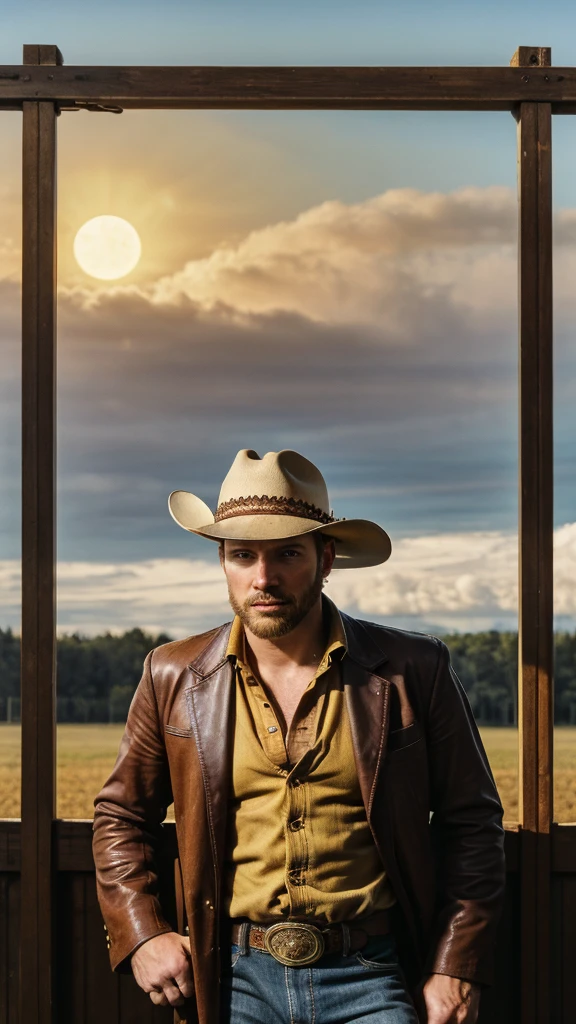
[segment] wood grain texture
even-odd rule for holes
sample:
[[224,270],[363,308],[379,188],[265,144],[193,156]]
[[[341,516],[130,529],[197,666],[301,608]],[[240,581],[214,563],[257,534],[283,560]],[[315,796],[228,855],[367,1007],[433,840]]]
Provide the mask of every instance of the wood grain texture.
[[19,1020],[18,1004],[19,996],[19,941],[20,923],[19,919],[20,901],[20,877],[12,873],[0,873],[0,1024],[18,1024]]
[[551,867],[553,698],[553,660],[552,377],[552,199],[551,176],[551,107],[547,103],[522,103],[518,114],[519,238],[519,393],[520,405],[519,626],[519,701],[521,922],[522,989],[521,1002],[523,1024],[546,1024],[550,1019],[550,976],[551,966],[550,929]]
[[551,55],[551,47],[530,47],[522,46],[517,49],[510,62],[510,66],[515,67],[550,67],[552,62]]
[[[23,109],[22,371],[22,621],[21,700],[22,735],[21,958],[26,967],[20,989],[20,1018],[40,1024],[52,1024],[54,1017],[52,979],[55,908],[53,896],[54,872],[52,825],[56,807],[55,778],[55,358],[56,329],[56,111],[53,103],[25,102]],[[24,59],[48,59],[51,53],[41,46],[35,54],[27,48]]]
[[65,107],[77,102],[116,105],[126,108],[171,109],[337,109],[510,110],[520,102],[551,102],[557,110],[576,102],[576,68],[518,67],[225,67],[208,66],[188,67],[161,67],[25,66],[0,66],[0,105],[14,110],[27,100],[49,100]]
[[[90,857],[92,821],[57,821],[55,833],[58,848],[61,843],[65,852],[58,862],[67,866],[58,872],[56,898],[58,908],[55,959],[56,1016],[59,1024],[129,1024],[171,1024],[171,1012],[155,1008],[129,977],[119,977],[110,971],[104,928],[96,896],[94,871],[84,869]],[[518,845],[523,835],[516,830],[506,830],[506,853],[508,870],[506,900],[497,940],[495,985],[482,996],[480,1024],[520,1024],[521,886]],[[4,872],[0,863],[0,1024],[16,1024],[19,908],[20,880],[15,870]],[[568,975],[569,966],[576,958],[576,940],[573,923],[571,889],[567,888],[564,895],[558,896],[553,921],[555,940],[560,946],[564,967],[563,991],[570,992],[574,972]],[[556,887],[571,881],[576,887],[576,827],[556,826],[551,833],[557,849],[552,866]],[[173,824],[167,824],[160,873],[161,902],[170,919],[174,911],[174,871],[175,829]],[[0,849],[3,834],[9,834],[12,865],[16,848],[14,822],[0,822]],[[566,1024],[572,1019],[564,1000],[562,1004],[564,1016],[555,1018]],[[2,983],[8,975],[11,979],[8,988]],[[557,1001],[564,996],[552,993],[552,998]]]

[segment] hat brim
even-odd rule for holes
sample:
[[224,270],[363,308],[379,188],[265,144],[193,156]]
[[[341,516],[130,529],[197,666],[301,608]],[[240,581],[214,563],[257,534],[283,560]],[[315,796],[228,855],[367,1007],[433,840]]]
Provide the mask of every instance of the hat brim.
[[230,540],[281,540],[320,531],[337,541],[334,568],[361,568],[383,563],[390,557],[392,545],[388,534],[377,524],[367,520],[358,519],[342,520],[327,524],[321,524],[309,519],[288,515],[245,515],[228,518],[216,523],[208,506],[193,494],[183,491],[173,491],[169,497],[168,503],[171,516],[183,529],[215,541]]

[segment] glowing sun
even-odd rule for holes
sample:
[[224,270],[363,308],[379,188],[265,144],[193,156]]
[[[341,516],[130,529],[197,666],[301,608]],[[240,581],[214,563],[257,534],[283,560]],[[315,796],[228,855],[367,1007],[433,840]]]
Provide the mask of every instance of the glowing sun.
[[78,231],[74,240],[74,255],[79,265],[87,274],[98,279],[111,280],[126,276],[137,264],[141,255],[141,243],[137,230],[127,221],[117,216],[103,215],[87,221]]

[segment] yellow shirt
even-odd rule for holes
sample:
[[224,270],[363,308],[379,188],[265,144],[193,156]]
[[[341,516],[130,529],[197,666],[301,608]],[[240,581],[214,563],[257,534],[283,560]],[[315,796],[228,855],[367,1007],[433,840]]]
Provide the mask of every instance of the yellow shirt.
[[250,669],[246,655],[244,630],[240,619],[235,617],[226,654],[235,666],[235,726],[224,879],[223,911],[233,918],[244,917],[261,923],[287,918],[334,923],[370,914],[396,901],[375,846],[359,788],[339,662],[346,653],[346,637],[338,609],[326,596],[322,597],[328,630],[326,651],[297,708],[287,736],[283,732],[272,695]]

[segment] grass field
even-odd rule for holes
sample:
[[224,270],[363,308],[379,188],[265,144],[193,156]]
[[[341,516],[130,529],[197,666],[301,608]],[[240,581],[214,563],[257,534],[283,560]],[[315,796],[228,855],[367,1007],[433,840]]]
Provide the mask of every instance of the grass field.
[[[122,725],[65,725],[58,725],[57,768],[57,815],[62,818],[93,818],[93,799],[106,779],[114,763],[123,729]],[[517,777],[517,731],[513,729],[483,728],[481,734],[505,810],[505,821],[510,824],[516,823],[518,816]],[[576,822],[576,727],[558,727],[554,738],[555,754],[554,819],[563,822]],[[20,812],[20,726],[0,723],[0,817],[18,817]],[[167,820],[173,820],[171,808]]]

